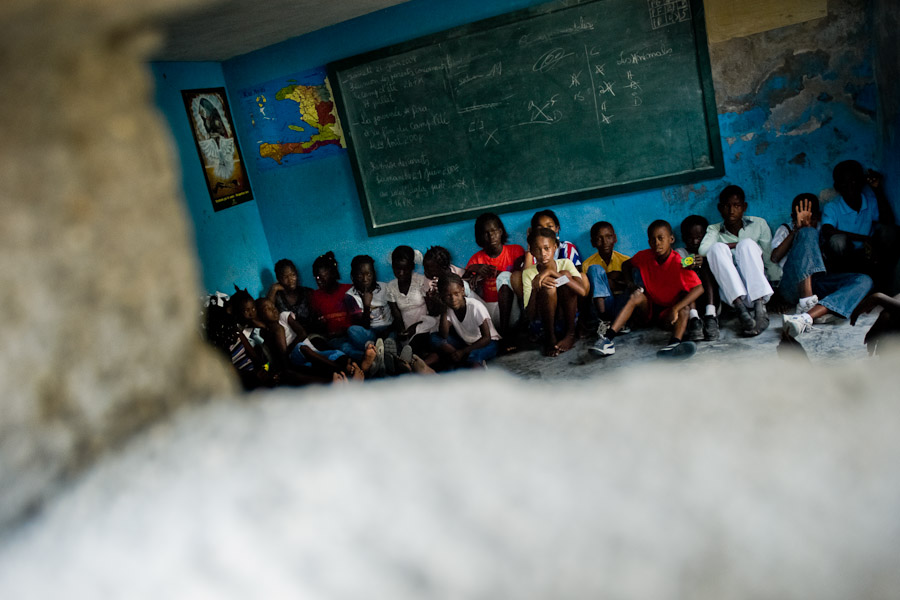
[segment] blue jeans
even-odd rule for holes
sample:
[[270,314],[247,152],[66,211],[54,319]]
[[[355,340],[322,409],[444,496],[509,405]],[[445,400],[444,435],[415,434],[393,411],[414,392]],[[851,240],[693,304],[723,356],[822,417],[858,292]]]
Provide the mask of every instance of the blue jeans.
[[[312,364],[303,353],[301,349],[304,346],[298,344],[291,353],[289,357],[291,363],[298,366],[311,367]],[[328,351],[313,351],[333,362],[345,354],[339,350],[330,350]]]
[[329,341],[329,346],[350,356],[353,360],[358,362],[363,359],[365,347],[368,342],[373,342],[380,337],[387,337],[391,330],[390,326],[375,328],[367,328],[357,325],[353,325],[348,328],[344,336],[333,338]]
[[591,298],[604,298],[604,302],[605,310],[603,314],[599,314],[598,317],[605,320],[613,321],[618,314],[628,301],[629,294],[613,294],[609,285],[607,273],[600,265],[593,265],[588,268],[587,274],[591,287]]
[[[471,351],[468,355],[466,359],[467,364],[477,364],[496,357],[498,350],[498,344],[494,339],[487,346]],[[443,338],[439,333],[432,333],[431,338],[432,346],[437,350],[445,343],[450,345],[455,349],[462,349],[469,345],[451,330],[447,339]]]
[[811,227],[804,227],[795,232],[792,246],[788,253],[779,287],[780,294],[789,302],[796,303],[799,299],[798,285],[807,277],[811,277],[812,292],[819,297],[819,303],[834,313],[846,318],[873,287],[873,281],[869,276],[856,273],[827,273],[819,245],[819,235],[817,230]]

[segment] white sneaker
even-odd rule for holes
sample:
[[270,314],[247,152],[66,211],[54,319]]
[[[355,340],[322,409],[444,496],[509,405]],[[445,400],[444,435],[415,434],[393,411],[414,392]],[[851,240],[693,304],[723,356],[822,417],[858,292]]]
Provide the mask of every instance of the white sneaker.
[[589,349],[590,353],[596,356],[609,356],[615,354],[615,345],[613,341],[608,339],[605,337],[600,337]]
[[808,330],[812,329],[811,319],[807,313],[801,313],[803,314],[791,315],[783,315],[783,328],[789,336],[795,339]]
[[817,305],[819,300],[817,296],[813,295],[808,298],[800,300],[797,305],[796,309],[795,314],[800,314],[809,312],[813,307]]

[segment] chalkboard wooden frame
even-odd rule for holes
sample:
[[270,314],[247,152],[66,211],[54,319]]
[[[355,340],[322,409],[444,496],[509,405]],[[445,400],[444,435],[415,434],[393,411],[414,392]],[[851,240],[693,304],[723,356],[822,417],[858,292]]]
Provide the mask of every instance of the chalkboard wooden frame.
[[[438,210],[429,215],[399,222],[377,223],[373,218],[373,206],[360,165],[362,158],[358,151],[359,140],[354,138],[344,96],[343,72],[376,61],[534,18],[575,7],[605,2],[609,0],[559,0],[471,23],[330,63],[327,67],[335,103],[342,123],[352,169],[368,234],[374,236],[469,219],[485,212],[506,213],[647,190],[717,178],[724,175],[724,166],[705,26],[705,12],[702,0],[688,0],[694,41],[693,50],[699,77],[699,92],[702,96],[703,118],[709,145],[709,165],[687,171],[669,173],[645,179],[621,182],[605,186],[551,194],[537,198],[507,199],[501,204],[455,211],[449,214]],[[634,0],[650,4],[658,0]]]

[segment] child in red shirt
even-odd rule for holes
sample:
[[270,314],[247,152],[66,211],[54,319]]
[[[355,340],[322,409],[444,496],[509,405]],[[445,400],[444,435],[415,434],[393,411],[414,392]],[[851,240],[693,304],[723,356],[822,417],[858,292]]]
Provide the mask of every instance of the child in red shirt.
[[313,264],[313,272],[318,288],[312,292],[310,300],[310,307],[313,318],[317,321],[326,336],[331,339],[340,339],[345,335],[348,328],[353,324],[352,315],[356,308],[354,299],[345,294],[353,286],[339,282],[338,264],[332,252],[328,252],[315,260]]
[[483,213],[475,221],[475,241],[482,249],[474,254],[469,260],[464,277],[487,306],[501,336],[508,334],[511,313],[515,295],[509,284],[509,273],[513,270],[515,262],[524,255],[525,251],[519,244],[507,244],[508,235],[500,218],[495,213]]
[[[683,341],[689,318],[689,306],[703,294],[703,287],[697,274],[682,267],[681,258],[672,248],[675,239],[670,223],[658,219],[648,227],[648,241],[651,249],[638,252],[622,266],[630,287],[634,288],[630,298],[618,315],[604,338],[602,335],[590,350],[593,355],[608,356],[615,353],[614,338],[632,316],[646,323],[657,322],[674,330],[668,344],[657,352],[657,356],[664,358],[689,358],[696,350],[696,344],[691,341]],[[640,272],[643,288],[634,286],[632,273],[636,268]]]

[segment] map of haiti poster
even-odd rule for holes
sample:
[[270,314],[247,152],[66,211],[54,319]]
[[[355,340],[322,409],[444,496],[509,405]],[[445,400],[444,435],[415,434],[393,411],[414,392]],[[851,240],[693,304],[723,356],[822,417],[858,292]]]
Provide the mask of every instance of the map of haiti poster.
[[295,166],[319,159],[344,153],[346,148],[340,123],[336,113],[330,86],[324,67],[320,67],[249,87],[239,91],[239,118],[246,119],[251,137],[249,144],[256,143],[255,160],[260,171]]

